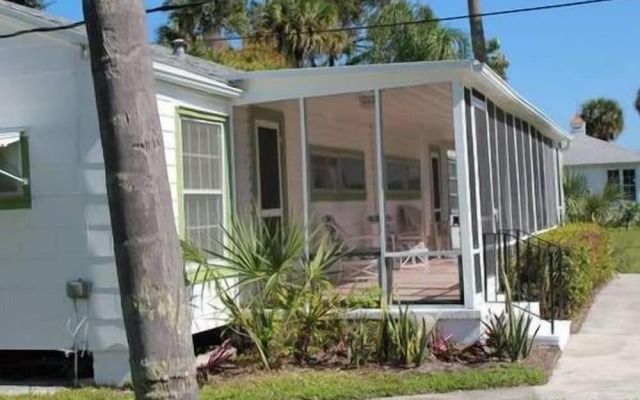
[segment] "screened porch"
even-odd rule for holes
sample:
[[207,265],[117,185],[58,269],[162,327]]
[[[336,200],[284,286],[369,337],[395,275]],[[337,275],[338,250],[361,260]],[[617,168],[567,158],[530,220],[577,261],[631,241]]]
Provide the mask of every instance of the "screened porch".
[[320,230],[346,246],[349,254],[327,274],[338,290],[344,295],[379,290],[394,302],[422,304],[458,304],[471,309],[488,300],[489,287],[497,285],[492,252],[483,251],[493,245],[484,242],[483,234],[507,230],[530,234],[552,228],[560,222],[562,200],[559,147],[569,136],[483,65],[467,62],[447,62],[246,73],[239,86],[252,94],[236,104],[231,118],[235,207],[249,212],[256,204],[261,217],[279,222],[293,220],[303,223],[308,234]]

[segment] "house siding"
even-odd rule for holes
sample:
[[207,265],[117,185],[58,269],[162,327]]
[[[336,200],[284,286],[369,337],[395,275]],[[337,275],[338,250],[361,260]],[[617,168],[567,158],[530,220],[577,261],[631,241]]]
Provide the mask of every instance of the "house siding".
[[[129,378],[128,349],[121,310],[105,181],[103,157],[89,60],[84,56],[81,46],[59,41],[53,36],[28,35],[0,42],[3,60],[0,64],[0,129],[23,128],[29,137],[32,204],[30,209],[0,211],[0,318],[8,323],[0,324],[0,350],[59,350],[73,347],[73,339],[68,331],[86,316],[85,328],[80,330],[75,344],[92,352],[94,356],[95,381],[100,384],[118,384]],[[161,121],[174,213],[178,216],[178,187],[176,143],[176,106],[185,106],[209,112],[228,113],[229,109],[224,99],[201,95],[158,81],[158,108]],[[224,320],[214,320],[204,308],[216,301],[215,293],[206,293],[194,311],[193,330],[198,331],[220,325]],[[93,286],[90,300],[78,300],[77,307],[66,295],[66,282],[77,279],[89,280]],[[0,31],[15,31],[25,27],[7,19],[0,18]]]
[[584,176],[588,188],[593,192],[602,192],[607,184],[607,171],[614,169],[620,170],[629,169],[634,169],[636,172],[636,201],[640,201],[640,164],[608,164],[604,165],[592,165],[570,166],[565,166],[565,171],[567,171]]

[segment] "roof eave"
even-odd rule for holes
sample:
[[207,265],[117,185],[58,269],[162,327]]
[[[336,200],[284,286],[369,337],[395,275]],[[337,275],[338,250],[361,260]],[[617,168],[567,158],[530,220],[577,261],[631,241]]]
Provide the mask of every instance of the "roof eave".
[[243,92],[243,91],[224,82],[209,78],[158,62],[153,62],[153,67],[155,78],[161,81],[178,85],[182,87],[186,87],[206,93],[229,98],[238,98]]
[[478,82],[478,80],[483,81],[489,84],[491,89],[513,102],[517,103],[526,113],[542,126],[546,127],[545,132],[548,136],[553,136],[553,139],[562,142],[569,142],[573,139],[570,134],[560,127],[540,110],[527,100],[510,86],[498,75],[490,68],[476,61],[471,68],[472,80]]

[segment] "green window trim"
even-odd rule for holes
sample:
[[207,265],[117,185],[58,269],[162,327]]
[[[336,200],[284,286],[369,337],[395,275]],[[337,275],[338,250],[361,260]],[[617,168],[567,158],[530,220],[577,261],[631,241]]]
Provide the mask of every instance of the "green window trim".
[[[311,202],[336,202],[359,201],[367,201],[366,178],[366,165],[365,167],[365,189],[359,190],[339,189],[341,190],[319,189],[310,188],[310,198]],[[319,156],[357,160],[361,160],[365,164],[365,155],[364,151],[317,145],[309,145],[309,156]],[[312,168],[311,163],[308,168]],[[313,176],[313,170],[310,175]]]
[[29,142],[28,137],[21,131],[20,138],[22,170],[22,178],[27,179],[27,184],[23,186],[22,194],[14,196],[6,196],[4,197],[0,196],[0,210],[30,209],[32,207],[31,194],[31,185],[32,185],[30,173]]
[[407,191],[391,190],[386,191],[386,198],[389,200],[420,200],[422,197],[422,192],[418,191]]
[[[224,145],[224,162],[226,169],[223,178],[223,205],[224,211],[223,224],[227,226],[232,223],[233,213],[230,211],[233,204],[233,196],[231,183],[232,169],[232,153],[230,137],[230,127],[228,115],[219,113],[209,112],[205,112],[181,106],[177,106],[175,110],[175,130],[176,152],[176,182],[178,202],[178,234],[181,239],[186,239],[186,226],[184,204],[184,188],[182,134],[182,119],[187,118],[209,122],[219,123],[222,125]],[[205,282],[213,279],[205,279],[203,272],[196,274],[197,271],[185,271],[185,279],[188,285]]]

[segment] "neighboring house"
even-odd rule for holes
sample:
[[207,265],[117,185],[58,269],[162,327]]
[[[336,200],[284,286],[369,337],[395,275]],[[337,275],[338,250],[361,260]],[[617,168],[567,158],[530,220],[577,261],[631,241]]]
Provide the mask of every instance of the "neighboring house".
[[[204,247],[216,250],[221,227],[233,212],[248,212],[256,203],[260,216],[277,222],[293,218],[310,227],[321,225],[361,249],[358,259],[342,261],[332,277],[337,288],[345,292],[378,285],[396,302],[412,304],[416,313],[434,315],[461,341],[477,340],[487,308],[499,303],[495,267],[488,265],[483,234],[505,229],[536,233],[557,227],[562,211],[559,149],[571,137],[485,66],[471,61],[434,62],[253,72],[239,72],[153,45],[153,67],[170,184],[178,233]],[[82,28],[0,41],[0,172],[0,319],[0,350],[61,350],[75,343],[66,330],[71,322],[86,321],[75,344],[93,353],[96,383],[120,383],[128,376],[128,348],[122,320],[104,176],[104,168],[86,40]],[[42,26],[57,26],[66,22],[0,0],[0,33]],[[196,304],[192,331],[200,332],[223,324],[225,315],[211,310],[216,294],[209,290]],[[89,298],[72,300],[66,293],[67,281],[92,282]],[[540,336],[561,345],[566,340],[543,330]]]
[[564,150],[562,155],[565,168],[570,172],[584,176],[589,189],[595,192],[601,192],[608,183],[618,184],[622,190],[626,200],[637,202],[640,201],[640,189],[637,184],[637,178],[640,174],[640,152],[626,149],[616,144],[597,139],[586,135],[586,123],[577,115],[571,122],[573,137],[570,145]]

